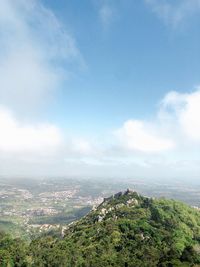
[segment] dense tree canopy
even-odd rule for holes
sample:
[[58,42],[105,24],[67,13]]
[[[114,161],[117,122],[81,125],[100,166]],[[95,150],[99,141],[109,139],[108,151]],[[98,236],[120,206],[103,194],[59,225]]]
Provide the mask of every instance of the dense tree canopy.
[[51,236],[46,236],[35,239],[29,245],[20,240],[12,239],[6,234],[1,233],[0,238],[0,266],[28,266],[41,267],[45,266],[50,267],[90,267],[121,266],[125,267],[182,266],[200,266],[200,212],[180,202],[163,199],[152,199],[140,196],[135,192],[128,191],[123,194],[117,194],[113,197],[104,201],[101,205],[77,222],[70,225],[67,229],[64,238],[58,238]]

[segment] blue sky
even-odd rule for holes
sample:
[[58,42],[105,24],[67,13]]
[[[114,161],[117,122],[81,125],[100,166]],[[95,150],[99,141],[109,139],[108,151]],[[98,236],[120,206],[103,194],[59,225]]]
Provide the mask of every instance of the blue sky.
[[200,86],[200,52],[199,48],[200,38],[200,0],[140,0],[114,0],[86,0],[82,1],[24,0],[3,0],[0,10],[0,126],[0,175],[79,175],[104,176],[157,177],[161,178],[188,177],[198,178],[199,173],[200,123],[199,114]]
[[[145,118],[151,113],[155,112],[155,105],[163,96],[168,90],[186,91],[199,83],[199,59],[200,53],[198,44],[199,38],[199,23],[192,23],[189,18],[186,25],[180,24],[178,29],[173,29],[161,21],[158,17],[153,14],[151,10],[144,1],[107,1],[114,14],[109,24],[104,26],[98,14],[102,4],[98,4],[94,1],[84,1],[77,3],[77,1],[60,1],[55,6],[55,1],[51,1],[51,7],[64,24],[70,29],[84,58],[87,68],[67,81],[59,103],[62,108],[66,102],[68,113],[74,113],[78,124],[81,120],[85,120],[92,124],[96,122],[97,118],[101,121],[101,126],[109,127],[111,124],[115,125],[127,119],[136,116],[139,118]],[[64,112],[58,113],[58,120],[63,115],[64,123],[66,119],[66,106]]]

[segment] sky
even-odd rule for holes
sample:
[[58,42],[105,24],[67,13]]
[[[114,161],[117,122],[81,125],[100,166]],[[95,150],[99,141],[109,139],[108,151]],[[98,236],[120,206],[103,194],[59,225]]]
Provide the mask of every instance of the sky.
[[198,179],[200,175],[200,7],[200,0],[86,0],[80,1],[58,0],[2,0],[0,7],[0,176],[43,176],[116,177],[174,179]]

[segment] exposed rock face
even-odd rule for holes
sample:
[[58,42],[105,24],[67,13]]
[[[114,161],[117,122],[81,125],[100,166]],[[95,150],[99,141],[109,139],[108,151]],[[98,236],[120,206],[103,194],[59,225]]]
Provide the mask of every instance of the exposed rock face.
[[[137,193],[129,189],[128,189],[124,192],[119,192],[115,194],[110,197],[106,198],[104,198],[104,200],[95,210],[97,214],[97,216],[95,222],[101,222],[106,219],[113,219],[117,218],[117,212],[124,207],[133,207],[137,205],[138,205],[138,200],[135,198],[133,198],[133,194],[135,193],[137,197]],[[121,199],[123,199],[123,202],[121,202]]]
[[128,206],[134,205],[138,205],[138,200],[134,198],[131,199],[126,202]]

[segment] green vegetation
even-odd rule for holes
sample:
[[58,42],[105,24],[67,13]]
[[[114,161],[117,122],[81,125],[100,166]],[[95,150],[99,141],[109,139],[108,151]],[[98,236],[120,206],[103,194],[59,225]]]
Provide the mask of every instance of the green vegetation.
[[0,234],[0,266],[5,267],[11,266],[54,267],[104,267],[108,266],[121,267],[149,267],[158,266],[162,267],[185,266],[200,266],[200,212],[182,203],[173,200],[159,199],[154,199],[143,197],[134,192],[127,191],[123,194],[118,194],[106,200],[94,210],[78,221],[68,226],[63,239],[55,236],[45,236],[32,240],[30,244],[27,244],[22,241],[10,238],[7,234]]
[[28,249],[27,243],[26,245],[25,242],[19,239],[13,239],[7,234],[2,233],[4,232],[0,232],[0,266],[3,267],[23,266],[28,266],[28,259],[27,255]]

